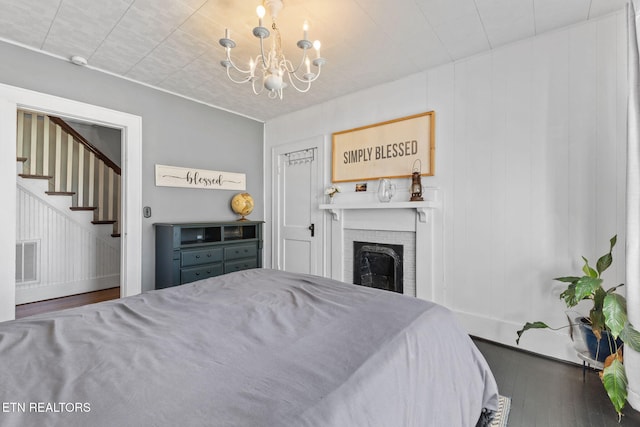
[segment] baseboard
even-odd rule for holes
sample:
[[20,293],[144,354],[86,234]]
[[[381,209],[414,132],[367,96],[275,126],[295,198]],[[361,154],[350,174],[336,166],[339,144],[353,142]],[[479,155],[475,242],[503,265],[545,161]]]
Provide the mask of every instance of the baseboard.
[[22,288],[18,286],[16,289],[16,305],[45,300],[71,295],[96,291],[120,286],[120,274],[73,282],[55,284],[37,287]]
[[522,324],[484,317],[476,314],[453,311],[469,335],[483,339],[515,349],[524,351],[560,361],[564,361],[575,364],[582,364],[582,361],[578,358],[567,328],[560,331],[553,331],[548,329],[532,330],[523,335],[519,345],[516,345],[517,331],[522,328]]

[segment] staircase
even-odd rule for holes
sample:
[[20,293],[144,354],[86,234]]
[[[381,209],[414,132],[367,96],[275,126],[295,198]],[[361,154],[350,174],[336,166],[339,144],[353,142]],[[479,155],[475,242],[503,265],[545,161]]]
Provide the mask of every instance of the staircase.
[[71,211],[93,211],[92,224],[113,224],[111,237],[120,237],[121,217],[120,207],[121,189],[121,169],[81,135],[60,118],[18,109],[17,138],[17,161],[22,163],[22,171],[19,175],[26,179],[48,180],[48,196],[71,196]]

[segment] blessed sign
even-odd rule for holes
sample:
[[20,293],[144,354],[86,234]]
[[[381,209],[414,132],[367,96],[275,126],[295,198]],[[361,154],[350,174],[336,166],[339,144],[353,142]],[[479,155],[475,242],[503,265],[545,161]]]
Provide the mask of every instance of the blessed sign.
[[422,175],[429,176],[434,174],[435,145],[434,140],[434,126],[435,112],[433,111],[363,127],[335,133],[333,135],[332,182],[355,181],[382,178],[392,178],[407,177],[411,175],[415,161],[420,159]]
[[237,190],[242,191],[246,190],[246,176],[242,173],[236,173],[207,170],[161,165],[156,164],[155,168],[156,178],[156,186],[162,186],[209,189]]

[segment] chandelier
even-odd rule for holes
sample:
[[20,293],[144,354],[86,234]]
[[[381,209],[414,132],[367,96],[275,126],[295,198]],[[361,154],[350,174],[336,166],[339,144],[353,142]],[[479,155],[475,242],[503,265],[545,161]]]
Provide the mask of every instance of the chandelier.
[[[254,94],[259,95],[266,89],[270,98],[283,98],[283,89],[287,88],[289,85],[300,92],[306,92],[310,89],[312,82],[318,79],[322,67],[327,61],[320,56],[321,43],[317,40],[312,43],[308,40],[308,24],[305,20],[303,27],[303,38],[297,42],[297,46],[304,51],[300,61],[296,67],[283,53],[280,32],[276,23],[277,15],[283,7],[283,0],[263,0],[264,5],[257,6],[258,26],[253,29],[253,35],[260,40],[260,54],[250,60],[249,69],[243,69],[235,65],[231,58],[231,49],[236,47],[236,43],[230,38],[229,30],[225,28],[225,36],[218,41],[225,49],[227,58],[220,62],[226,69],[227,76],[232,81],[239,84],[251,83]],[[269,10],[272,21],[271,29],[274,33],[269,51],[265,52],[264,42],[270,35],[270,31],[263,26],[263,18],[266,12],[265,5]],[[316,51],[316,58],[311,60],[307,52],[313,46]],[[317,68],[317,73],[311,71],[311,63]],[[284,80],[286,75],[289,84]],[[235,79],[232,74],[236,75]]]

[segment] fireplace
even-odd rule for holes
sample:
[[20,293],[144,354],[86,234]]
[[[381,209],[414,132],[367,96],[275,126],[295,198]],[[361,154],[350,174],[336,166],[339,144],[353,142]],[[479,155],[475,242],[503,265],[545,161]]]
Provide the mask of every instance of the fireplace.
[[353,241],[353,283],[359,285],[392,291],[399,293],[403,293],[403,246],[401,245]]

